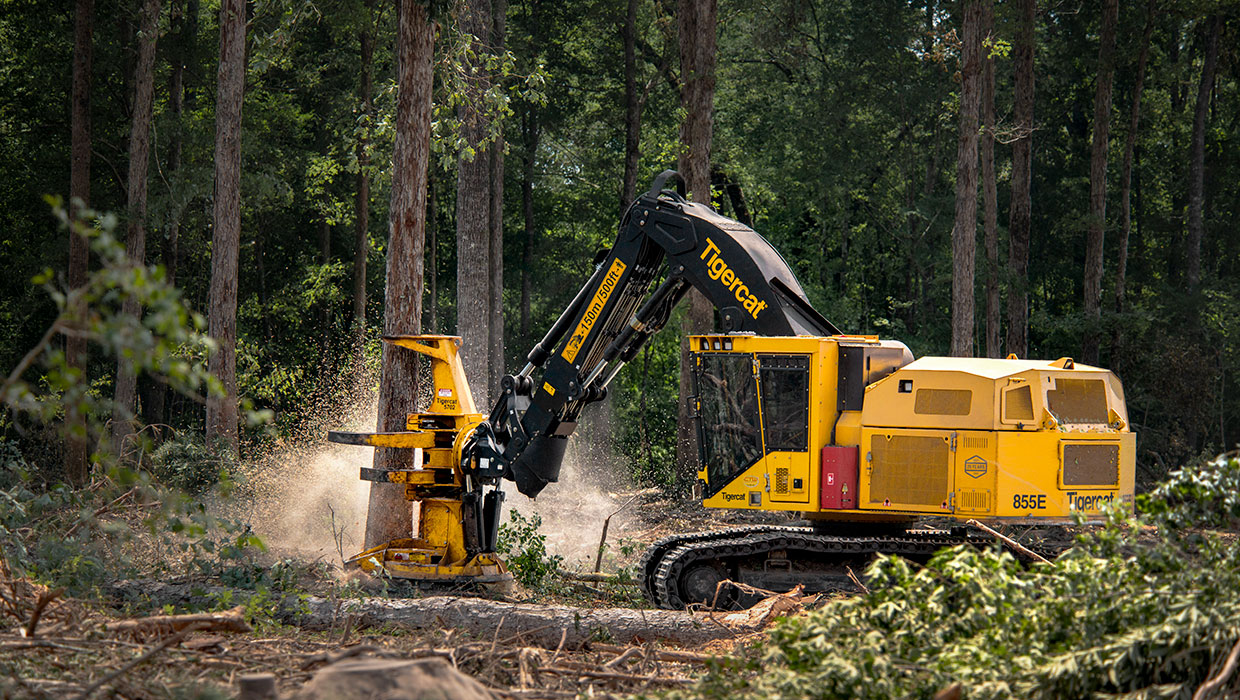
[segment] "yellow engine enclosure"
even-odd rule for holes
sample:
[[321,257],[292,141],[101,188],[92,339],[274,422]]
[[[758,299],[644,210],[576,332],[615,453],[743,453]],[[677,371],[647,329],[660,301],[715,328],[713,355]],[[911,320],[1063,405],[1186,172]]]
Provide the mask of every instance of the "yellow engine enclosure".
[[[770,337],[730,335],[691,337],[697,363],[714,353],[750,355],[755,383],[765,363],[797,356],[808,357],[808,442],[805,450],[768,449],[772,430],[762,403],[771,397],[758,390],[758,414],[763,442],[762,456],[724,483],[710,483],[710,464],[702,464],[698,474],[706,507],[799,511],[812,520],[897,521],[933,515],[960,519],[1070,521],[1075,513],[1096,514],[1109,503],[1131,504],[1134,490],[1135,434],[1130,431],[1121,382],[1111,371],[1074,363],[1068,358],[1052,361],[928,357],[906,363],[873,382],[868,376],[858,411],[845,408],[847,386],[857,387],[857,369],[845,367],[847,355],[866,357],[863,371],[869,372],[870,349],[883,349],[889,359],[902,345],[868,336]],[[853,508],[824,508],[822,447],[856,447],[857,468]],[[695,405],[701,415],[701,396]]]

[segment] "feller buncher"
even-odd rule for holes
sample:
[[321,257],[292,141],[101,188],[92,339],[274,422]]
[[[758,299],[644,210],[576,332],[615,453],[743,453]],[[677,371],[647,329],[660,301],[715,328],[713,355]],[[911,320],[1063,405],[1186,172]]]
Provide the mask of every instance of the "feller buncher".
[[806,583],[808,590],[832,588],[844,572],[880,552],[924,560],[940,547],[983,539],[969,528],[909,529],[915,521],[934,515],[958,521],[1062,523],[1077,513],[1096,514],[1108,503],[1132,504],[1136,434],[1130,431],[1121,383],[1112,372],[1063,358],[1053,361],[927,357],[916,359],[902,342],[843,333],[813,309],[789,267],[772,245],[752,229],[664,187],[676,173],[666,170],[627,211],[612,249],[596,258],[593,274],[526,359],[523,370],[503,378],[499,398],[488,414],[477,413],[458,355],[459,338],[440,336],[385,337],[384,341],[428,357],[435,387],[427,410],[409,415],[406,432],[329,434],[334,442],[407,449],[408,463],[392,470],[362,469],[362,479],[402,484],[417,513],[415,535],[366,550],[350,560],[368,572],[413,582],[492,583],[511,578],[494,550],[506,478],[530,498],[558,479],[568,441],[584,408],[605,398],[608,384],[664,324],[691,286],[714,304],[722,331],[689,338],[695,395],[687,397],[698,436],[697,490],[707,508],[800,512],[804,525],[764,525],[673,535],[651,545],[639,564],[642,588],[654,604],[672,609],[715,598],[718,582],[728,579],[770,589]]

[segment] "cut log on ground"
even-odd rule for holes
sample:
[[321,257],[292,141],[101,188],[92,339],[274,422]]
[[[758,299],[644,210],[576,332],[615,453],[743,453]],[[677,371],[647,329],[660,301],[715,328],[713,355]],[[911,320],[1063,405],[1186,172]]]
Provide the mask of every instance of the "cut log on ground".
[[229,610],[220,612],[173,615],[161,615],[123,620],[106,624],[105,629],[109,632],[119,636],[129,636],[137,638],[157,637],[177,632],[194,624],[199,630],[215,632],[236,632],[243,633],[252,631],[243,616],[244,606],[238,606]]
[[[439,596],[407,599],[373,597],[343,601],[311,596],[302,598],[289,596],[281,606],[279,615],[283,622],[311,629],[333,629],[348,621],[357,628],[394,627],[411,630],[450,628],[505,644],[517,643],[551,649],[577,649],[591,641],[630,644],[657,640],[680,646],[699,645],[719,639],[729,639],[762,630],[771,616],[620,608],[581,608],[568,606],[502,602],[470,597]],[[159,605],[201,604],[221,595],[230,595],[232,601],[244,601],[252,592],[214,587],[146,581],[132,581],[115,583],[111,590],[117,598],[131,602],[143,601]]]

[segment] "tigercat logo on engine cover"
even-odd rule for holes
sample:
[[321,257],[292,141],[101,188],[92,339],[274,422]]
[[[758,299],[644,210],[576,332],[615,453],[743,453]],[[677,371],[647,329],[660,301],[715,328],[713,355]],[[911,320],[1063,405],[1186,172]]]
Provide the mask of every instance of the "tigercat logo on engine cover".
[[706,240],[707,246],[699,258],[707,262],[707,272],[711,279],[720,282],[729,292],[733,293],[736,299],[753,318],[757,319],[758,313],[767,307],[767,302],[759,300],[739,278],[723,258],[718,255],[722,250],[708,236]]
[[614,260],[590,304],[562,353],[563,359],[572,363],[619,281],[627,266],[620,260]]
[[725,502],[741,501],[745,499],[745,494],[740,494],[726,493],[721,494]]

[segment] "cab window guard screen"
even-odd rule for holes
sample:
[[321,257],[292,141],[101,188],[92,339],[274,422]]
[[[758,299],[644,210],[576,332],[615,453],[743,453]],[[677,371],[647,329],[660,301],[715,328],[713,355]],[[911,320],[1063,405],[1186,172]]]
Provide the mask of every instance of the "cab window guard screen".
[[702,458],[707,471],[709,490],[713,494],[754,463],[763,455],[759,420],[757,386],[753,371],[753,356],[748,354],[736,353],[732,354],[697,354],[696,373],[697,394],[700,405],[699,430]]
[[765,452],[786,451],[808,451],[809,407],[809,374],[810,364],[808,356],[771,355],[759,355],[759,361],[763,424],[765,432]]

